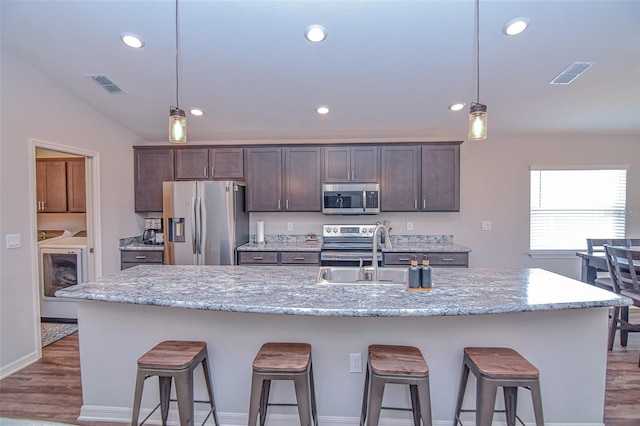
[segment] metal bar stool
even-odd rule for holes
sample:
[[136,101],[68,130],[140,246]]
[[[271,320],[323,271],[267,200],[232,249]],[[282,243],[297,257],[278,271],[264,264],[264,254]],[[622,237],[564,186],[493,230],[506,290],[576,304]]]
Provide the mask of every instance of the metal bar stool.
[[[220,425],[216,411],[210,376],[210,371],[208,362],[206,342],[192,341],[162,341],[138,359],[137,376],[131,425],[136,426],[138,421],[144,383],[147,378],[158,375],[159,383],[160,402],[142,422],[143,425],[160,406],[161,410],[162,424],[166,425],[170,401],[177,401],[180,421],[181,426],[193,426],[194,410],[194,403],[207,403],[212,406],[203,423],[212,415],[216,425]],[[193,371],[201,363],[209,397],[209,401],[194,401],[193,382]],[[177,400],[170,399],[172,380],[175,380]]]
[[[360,422],[360,426],[364,426],[366,421],[368,426],[378,426],[381,409],[403,410],[412,411],[414,426],[420,426],[420,418],[424,426],[432,426],[429,378],[429,368],[419,349],[411,346],[370,345],[368,349],[368,359],[366,371]],[[386,383],[409,385],[412,408],[382,407],[384,388]]]
[[[536,425],[540,426],[544,424],[538,369],[534,366],[515,350],[508,348],[478,347],[469,347],[464,349],[464,359],[454,421],[454,426],[462,423],[459,418],[461,412],[476,412],[475,426],[490,426],[493,418],[497,388],[502,385],[504,394],[505,410],[496,412],[505,412],[508,426],[515,426],[516,419],[524,425],[523,421],[516,415],[518,386],[531,390]],[[469,370],[477,377],[476,410],[462,410],[462,405],[466,388]]]
[[[301,426],[318,425],[311,355],[311,345],[304,343],[276,343],[270,342],[263,345],[254,359],[249,412],[248,426],[256,426],[258,414],[260,415],[260,425],[264,426],[266,419],[268,406],[297,406]],[[290,380],[294,382],[297,404],[277,403],[269,403],[269,396],[271,380]]]

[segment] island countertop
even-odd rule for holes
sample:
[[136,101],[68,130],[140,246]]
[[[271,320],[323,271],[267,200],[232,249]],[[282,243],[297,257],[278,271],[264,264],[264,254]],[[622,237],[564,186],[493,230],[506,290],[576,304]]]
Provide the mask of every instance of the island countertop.
[[457,269],[439,268],[433,270],[434,290],[410,290],[401,285],[381,284],[361,284],[343,285],[315,283],[318,267],[288,266],[185,266],[141,265],[91,281],[56,291],[56,296],[78,299],[215,311],[314,316],[351,317],[394,317],[451,316],[590,308],[629,305],[631,301],[615,294],[542,269]]

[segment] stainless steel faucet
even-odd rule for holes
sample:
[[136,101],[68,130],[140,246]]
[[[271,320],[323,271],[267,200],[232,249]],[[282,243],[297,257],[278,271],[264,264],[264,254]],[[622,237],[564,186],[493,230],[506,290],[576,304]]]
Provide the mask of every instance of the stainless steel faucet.
[[391,245],[388,227],[381,223],[378,223],[375,228],[372,238],[372,257],[373,275],[372,280],[376,282],[378,281],[378,271],[377,248],[377,238],[379,230],[382,229],[385,236],[384,241],[384,249],[391,249]]

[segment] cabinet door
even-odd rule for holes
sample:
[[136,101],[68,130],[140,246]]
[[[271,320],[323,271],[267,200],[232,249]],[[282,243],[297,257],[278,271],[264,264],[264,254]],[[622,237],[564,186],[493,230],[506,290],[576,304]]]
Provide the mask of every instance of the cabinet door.
[[342,146],[340,147],[328,147],[324,148],[324,182],[329,183],[342,183],[350,181],[351,173],[350,167],[351,161],[350,147]]
[[396,146],[394,147],[382,147],[381,153],[382,157],[382,164],[380,188],[380,205],[381,211],[418,211],[418,196],[419,198],[418,186],[420,179],[420,146]]
[[351,153],[351,171],[352,181],[356,182],[377,183],[379,182],[379,177],[378,154],[379,148],[371,146],[353,146]]
[[209,162],[211,169],[211,173],[210,175],[212,179],[244,179],[244,150],[241,148],[214,148],[209,150]]
[[67,212],[67,188],[66,161],[62,160],[37,160],[37,179],[38,211],[48,213]]
[[194,180],[209,179],[209,168],[208,149],[200,149],[188,148],[186,149],[179,149],[175,150],[175,176],[176,180]]
[[422,211],[460,211],[460,148],[459,144],[436,144],[422,147],[422,163],[421,197],[422,199],[421,204]]
[[285,211],[321,211],[321,155],[320,148],[292,147],[290,148],[285,148]]
[[67,200],[68,212],[85,212],[86,210],[85,168],[85,158],[75,160],[68,160],[66,170]]
[[246,149],[246,155],[247,173],[246,177],[247,187],[247,211],[283,211],[282,194],[283,190],[282,179],[282,155],[281,148],[273,147],[275,148],[250,148]]
[[162,212],[163,208],[163,194],[162,181],[174,181],[174,150],[170,148],[159,148],[155,149],[134,149],[134,172],[135,212]]

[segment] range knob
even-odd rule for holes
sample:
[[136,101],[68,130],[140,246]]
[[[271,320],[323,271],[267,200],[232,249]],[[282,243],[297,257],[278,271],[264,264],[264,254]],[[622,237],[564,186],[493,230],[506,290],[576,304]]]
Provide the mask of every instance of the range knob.
[[338,232],[338,228],[334,227],[333,230],[333,232],[337,234]]

